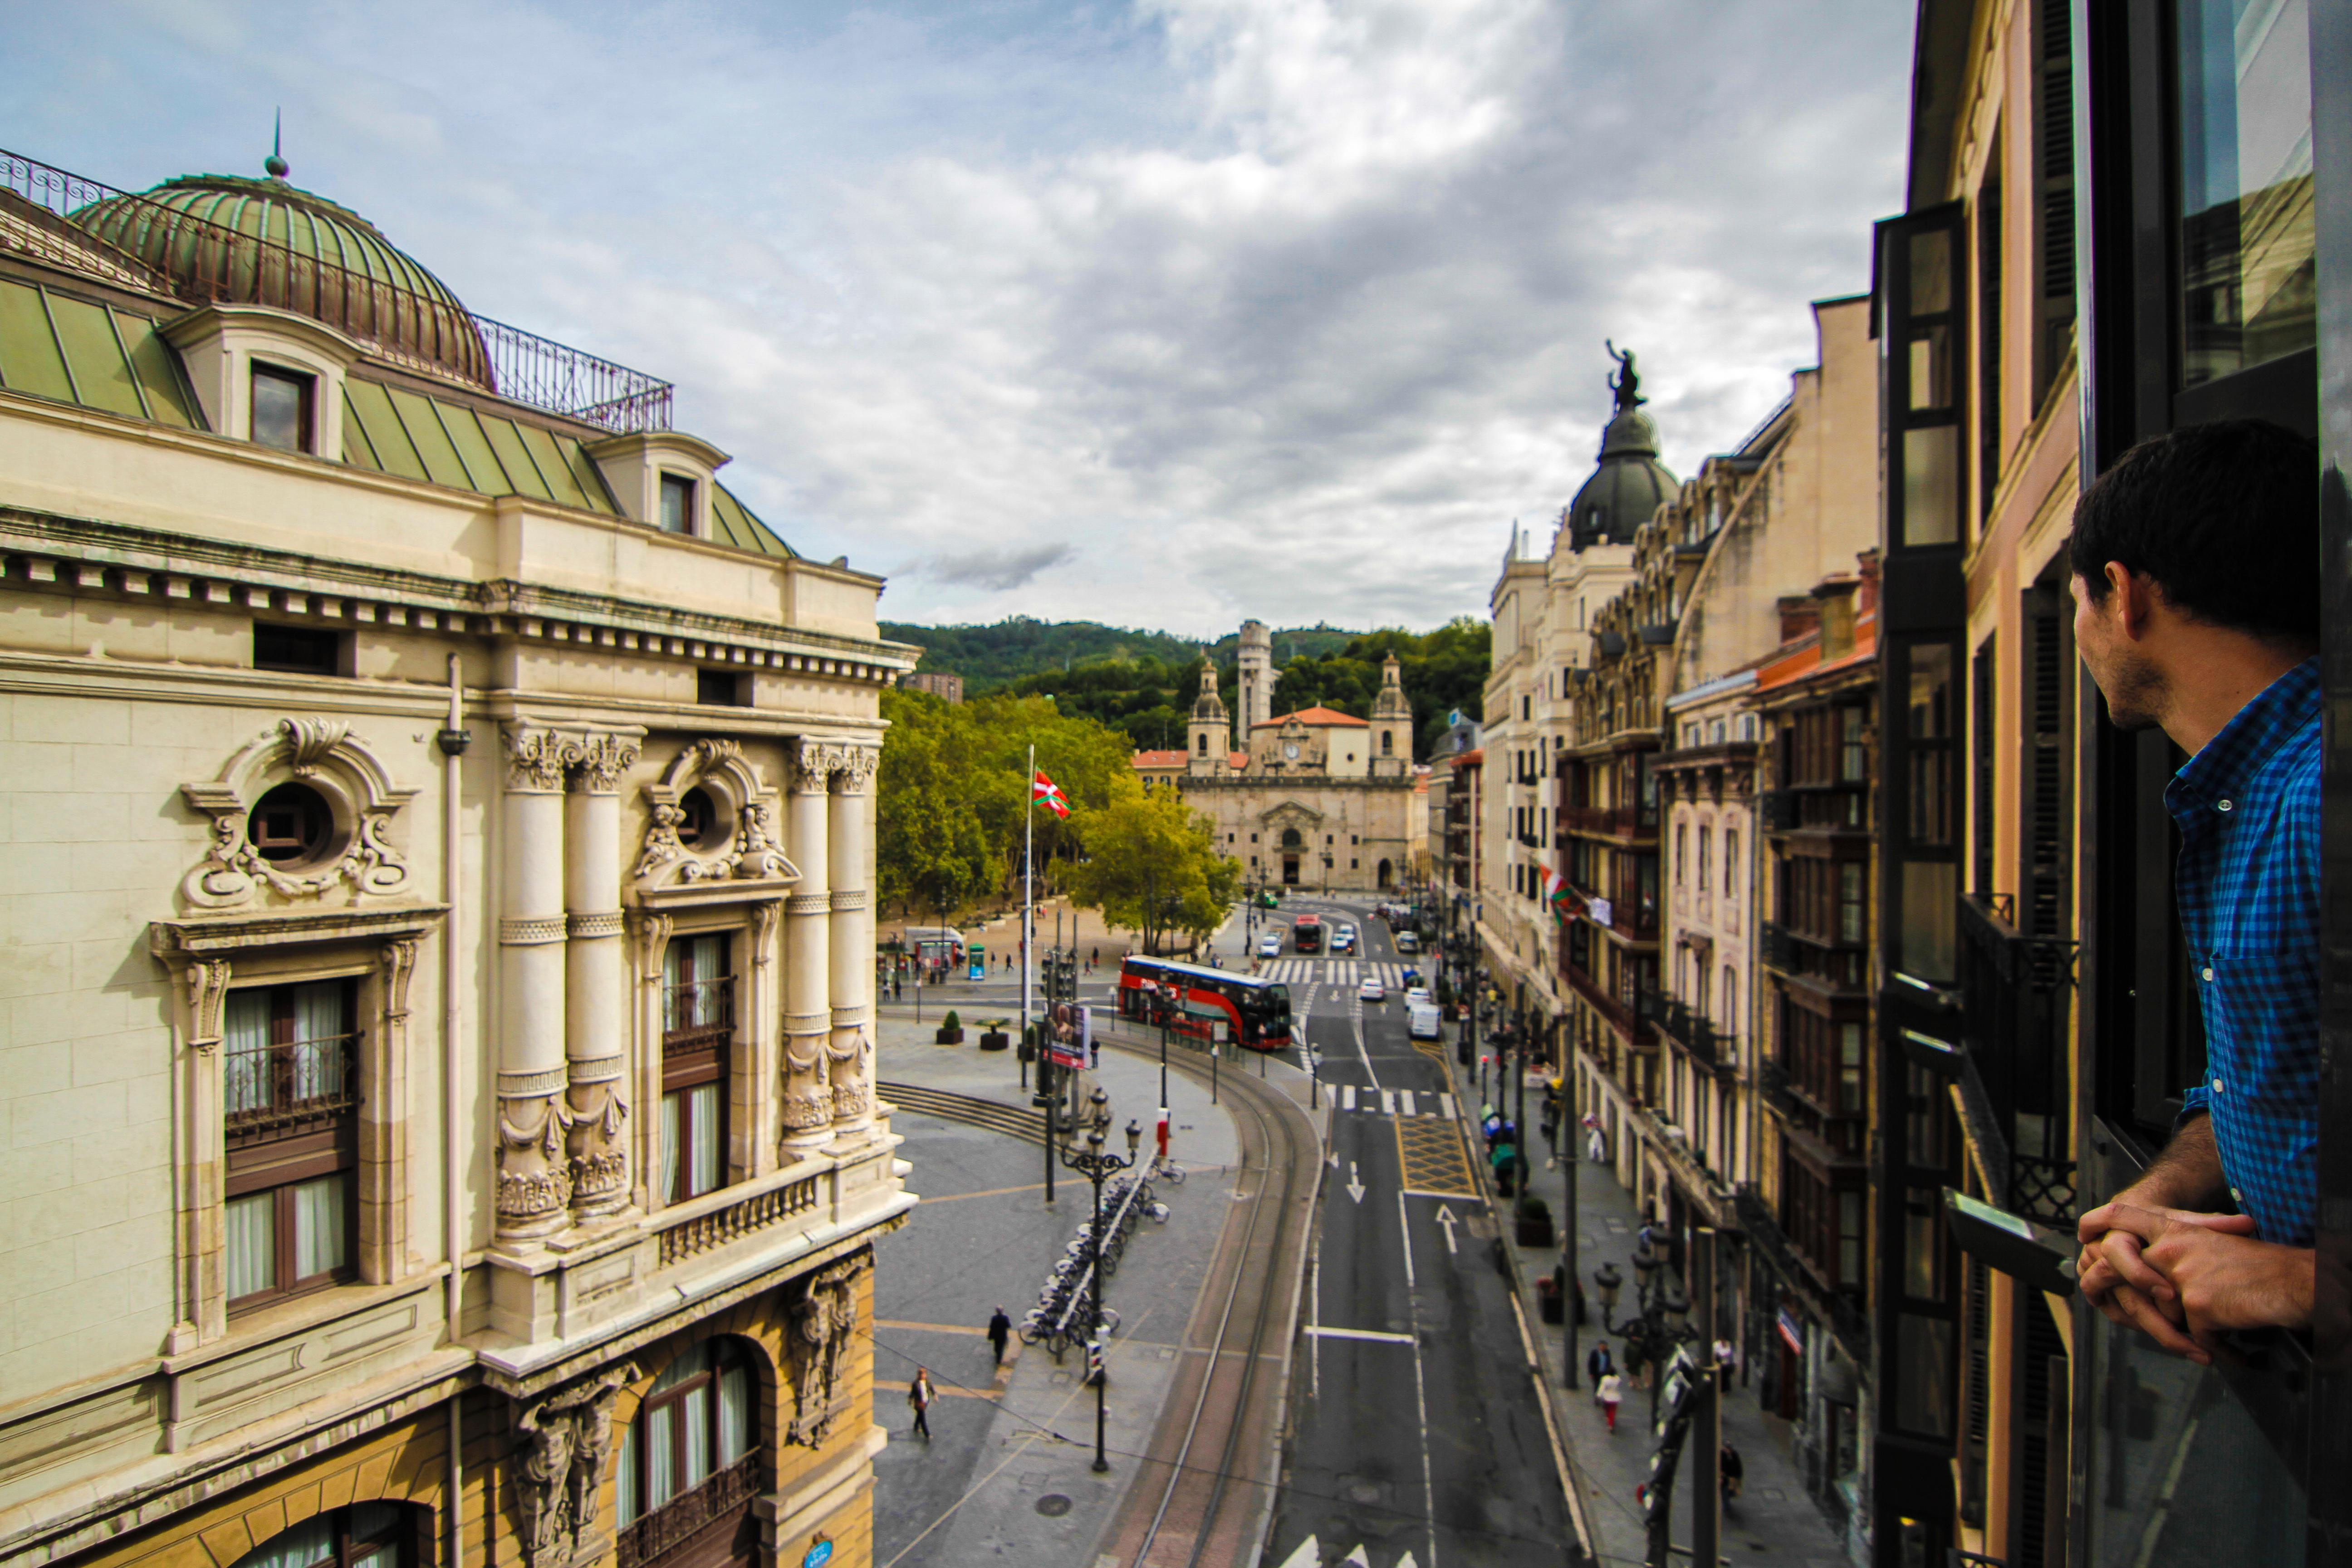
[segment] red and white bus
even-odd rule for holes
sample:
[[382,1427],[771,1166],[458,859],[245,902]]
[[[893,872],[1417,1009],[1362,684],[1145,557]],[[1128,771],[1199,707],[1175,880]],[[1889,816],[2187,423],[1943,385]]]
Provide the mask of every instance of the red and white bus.
[[1302,954],[1321,952],[1325,947],[1326,931],[1319,918],[1312,915],[1300,915],[1293,926],[1293,944],[1296,952]]
[[1205,966],[1161,959],[1129,956],[1121,966],[1118,1003],[1120,1017],[1154,1026],[1166,1020],[1174,1031],[1204,1039],[1213,1038],[1215,1024],[1224,1024],[1224,1038],[1254,1049],[1276,1052],[1291,1044],[1290,1005],[1286,986],[1264,979]]

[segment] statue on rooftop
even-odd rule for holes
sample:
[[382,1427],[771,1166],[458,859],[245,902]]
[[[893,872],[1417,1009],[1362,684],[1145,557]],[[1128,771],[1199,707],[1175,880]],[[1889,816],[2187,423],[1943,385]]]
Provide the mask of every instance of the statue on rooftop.
[[1629,412],[1647,400],[1638,394],[1638,376],[1633,351],[1615,351],[1613,341],[1604,340],[1604,347],[1619,367],[1618,374],[1606,379],[1615,397],[1615,412],[1619,414]]

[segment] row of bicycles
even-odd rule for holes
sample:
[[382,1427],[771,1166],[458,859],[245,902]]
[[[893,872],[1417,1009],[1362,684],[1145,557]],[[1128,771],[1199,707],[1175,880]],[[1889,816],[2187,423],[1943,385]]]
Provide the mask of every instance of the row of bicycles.
[[[1044,1343],[1057,1361],[1070,1345],[1115,1331],[1120,1321],[1117,1310],[1102,1305],[1092,1330],[1087,1323],[1088,1309],[1095,1304],[1092,1272],[1096,1260],[1094,1221],[1081,1222],[1076,1236],[1054,1265],[1035,1307],[1025,1314],[1017,1331],[1025,1344]],[[1181,1184],[1183,1173],[1172,1164],[1161,1164],[1146,1173],[1118,1175],[1104,1185],[1100,1262],[1106,1279],[1115,1274],[1127,1240],[1143,1216],[1165,1225],[1171,1212],[1155,1195],[1154,1181]]]

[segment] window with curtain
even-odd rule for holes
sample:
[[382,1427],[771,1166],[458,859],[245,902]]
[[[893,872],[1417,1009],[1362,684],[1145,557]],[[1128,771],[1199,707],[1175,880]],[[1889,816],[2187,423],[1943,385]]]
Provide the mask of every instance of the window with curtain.
[[224,1009],[224,1218],[226,1296],[230,1311],[244,1310],[354,1277],[358,1101],[355,984],[349,980],[235,990]]
[[318,1515],[276,1535],[239,1560],[233,1568],[398,1568],[414,1559],[413,1542],[419,1513],[401,1505],[383,1502],[365,1502]]
[[683,1352],[662,1372],[623,1437],[617,1479],[618,1522],[625,1527],[654,1513],[751,1455],[758,1445],[753,1379],[747,1353],[736,1341],[721,1338]]
[[663,1097],[660,1110],[660,1181],[667,1201],[676,1203],[718,1189],[725,1181],[726,1113],[735,1018],[730,932],[686,934],[673,940],[665,953]]

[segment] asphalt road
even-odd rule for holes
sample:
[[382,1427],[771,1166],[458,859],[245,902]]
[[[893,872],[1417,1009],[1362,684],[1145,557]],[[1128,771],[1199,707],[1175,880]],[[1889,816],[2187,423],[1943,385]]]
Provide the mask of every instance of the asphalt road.
[[[1408,1039],[1402,997],[1359,1005],[1349,986],[1293,983],[1293,1016],[1305,1014],[1324,1088],[1356,1108],[1338,1110],[1310,1277],[1312,1300],[1293,1394],[1293,1436],[1264,1563],[1337,1564],[1360,1549],[1372,1568],[1393,1568],[1409,1555],[1417,1568],[1559,1563],[1569,1526],[1561,1482],[1507,1282],[1494,1258],[1495,1223],[1453,1126],[1444,1066]],[[1386,928],[1359,907],[1294,897],[1276,916],[1334,912],[1357,923],[1364,951],[1326,963],[1400,962]]]

